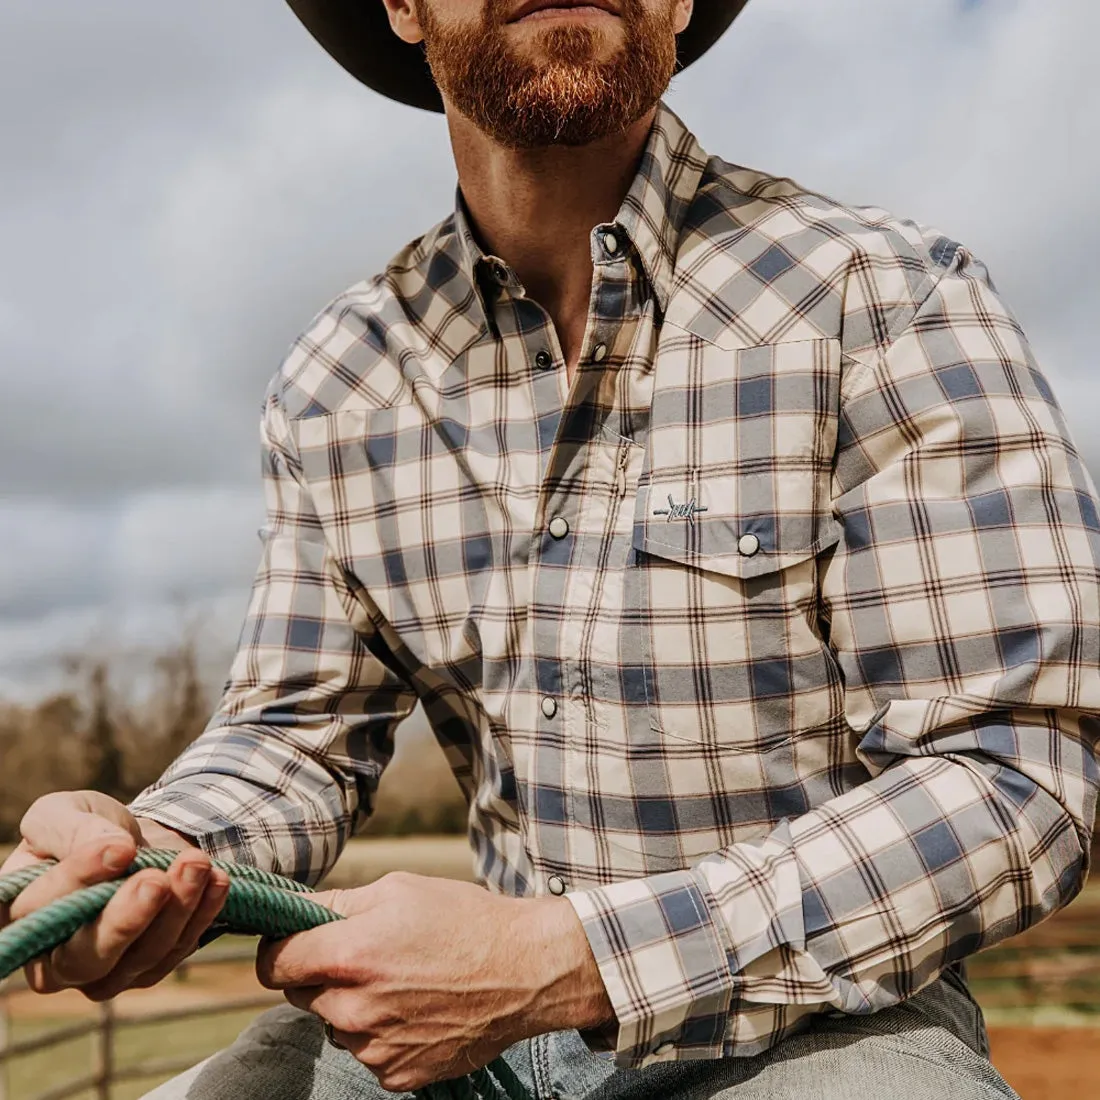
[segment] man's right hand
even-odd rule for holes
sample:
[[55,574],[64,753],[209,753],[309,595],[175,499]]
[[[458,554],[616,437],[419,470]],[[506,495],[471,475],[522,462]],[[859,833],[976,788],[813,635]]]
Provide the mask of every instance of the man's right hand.
[[198,939],[222,909],[229,886],[228,875],[212,868],[208,856],[185,837],[148,819],[137,819],[119,802],[95,791],[57,792],[38,799],[21,820],[22,842],[0,868],[0,875],[52,857],[60,862],[23,891],[7,911],[0,905],[0,927],[77,890],[116,877],[132,863],[139,845],[181,850],[167,872],[149,868],[133,875],[111,899],[100,916],[52,952],[29,963],[25,969],[28,985],[37,992],[48,993],[71,987],[79,988],[91,1001],[103,1001],[129,988],[148,987],[160,981],[197,948]]

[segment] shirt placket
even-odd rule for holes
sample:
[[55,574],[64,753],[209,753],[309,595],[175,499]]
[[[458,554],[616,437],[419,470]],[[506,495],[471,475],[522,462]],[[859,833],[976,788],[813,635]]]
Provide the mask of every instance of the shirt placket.
[[545,879],[543,886],[548,893],[563,894],[570,886],[570,871],[578,866],[592,866],[594,853],[584,851],[586,840],[573,826],[569,792],[584,777],[586,728],[590,715],[588,696],[589,672],[585,664],[585,636],[597,602],[596,575],[585,563],[581,540],[593,537],[578,526],[585,509],[583,470],[594,468],[598,440],[587,438],[578,445],[577,425],[590,423],[590,413],[585,411],[586,390],[592,383],[592,370],[615,358],[617,346],[624,340],[624,310],[630,298],[620,265],[626,263],[626,241],[615,225],[597,226],[592,237],[594,273],[589,312],[578,370],[570,388],[565,382],[564,361],[556,332],[541,308],[527,300],[526,307],[536,309],[547,320],[543,337],[550,347],[532,349],[536,364],[543,351],[550,356],[545,372],[557,385],[536,386],[536,416],[553,420],[555,431],[546,448],[547,433],[540,431],[541,483],[530,557],[533,656],[538,698],[535,714],[538,747],[533,782],[531,855]]

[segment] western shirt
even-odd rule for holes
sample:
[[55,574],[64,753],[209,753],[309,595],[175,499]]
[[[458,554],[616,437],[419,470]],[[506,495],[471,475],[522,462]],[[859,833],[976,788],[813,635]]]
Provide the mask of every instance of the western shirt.
[[368,815],[399,724],[419,701],[464,793],[476,881],[518,898],[562,893],[580,918],[616,1014],[613,1022],[581,1033],[592,1050],[628,1069],[657,1061],[757,1054],[824,1013],[868,1013],[905,999],[962,959],[1042,919],[1077,894],[1087,869],[1098,776],[1094,754],[1100,699],[1100,526],[1096,491],[1024,333],[978,257],[941,231],[870,206],[854,206],[709,154],[663,101],[618,216],[591,229],[592,289],[579,366],[570,384],[554,323],[505,261],[480,247],[459,186],[454,212],[324,309],[295,342],[265,395],[261,428],[267,508],[258,573],[226,692],[207,729],[130,808],[192,836],[208,852],[318,882]]

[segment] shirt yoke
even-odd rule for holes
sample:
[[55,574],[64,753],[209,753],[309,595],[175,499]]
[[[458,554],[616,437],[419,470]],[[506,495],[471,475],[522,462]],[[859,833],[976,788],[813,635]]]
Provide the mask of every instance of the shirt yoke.
[[677,264],[676,287],[667,320],[720,346],[732,348],[810,339],[840,339],[845,357],[858,360],[884,351],[905,328],[951,266],[961,245],[937,229],[871,205],[853,205],[804,187],[789,177],[779,177],[711,157],[686,221]]
[[[905,328],[952,265],[961,245],[936,229],[872,205],[849,205],[791,180],[711,157],[686,215],[678,246],[672,292],[663,321],[727,349],[802,340],[838,339],[846,358],[865,361],[884,351]],[[325,415],[345,408],[374,409],[408,403],[418,381],[435,384],[446,365],[487,334],[479,312],[474,275],[462,267],[452,214],[395,253],[383,270],[343,291],[318,313],[292,345],[267,390],[266,402],[279,404],[289,419]],[[971,259],[979,277],[993,287],[983,264]]]

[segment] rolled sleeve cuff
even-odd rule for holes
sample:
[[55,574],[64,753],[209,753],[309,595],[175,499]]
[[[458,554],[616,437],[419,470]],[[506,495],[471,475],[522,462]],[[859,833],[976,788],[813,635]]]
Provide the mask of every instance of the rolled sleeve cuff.
[[704,895],[692,871],[684,870],[566,894],[583,926],[616,1015],[607,1025],[579,1032],[591,1051],[623,1069],[637,1068],[667,1059],[720,1057],[733,984],[724,949]]
[[[760,1049],[758,1026],[746,1020],[742,1029],[732,1027],[731,1012],[749,1008],[742,1000],[755,1000],[753,985],[791,985],[792,975],[772,972],[804,950],[805,941],[799,873],[787,824],[782,822],[770,836],[754,844],[738,844],[707,857],[692,868],[565,894],[580,918],[615,1013],[615,1021],[579,1033],[594,1055],[609,1051],[618,1068],[640,1068],[655,1062],[716,1058]],[[807,982],[799,974],[790,1000],[821,999],[821,982]],[[753,962],[765,972],[742,977]]]
[[220,799],[211,799],[190,784],[179,784],[142,792],[127,807],[134,816],[148,818],[191,838],[207,855],[233,863],[249,865],[289,877],[311,886],[315,886],[335,861],[343,840],[327,822],[306,822],[295,820],[288,811],[285,816],[278,809],[265,815],[252,815],[245,826],[225,815]]
[[140,795],[126,807],[135,817],[149,819],[176,831],[193,840],[199,848],[212,857],[236,863],[247,864],[269,870],[276,861],[268,843],[261,837],[254,836],[238,825],[219,819],[212,809],[190,796],[174,795],[159,791],[158,795]]

